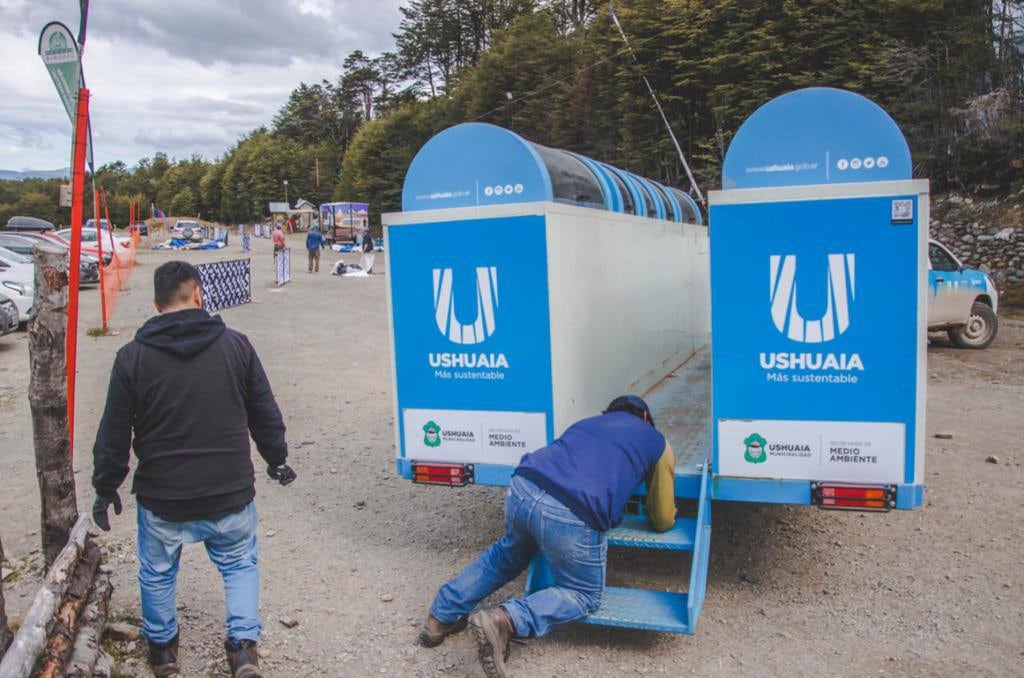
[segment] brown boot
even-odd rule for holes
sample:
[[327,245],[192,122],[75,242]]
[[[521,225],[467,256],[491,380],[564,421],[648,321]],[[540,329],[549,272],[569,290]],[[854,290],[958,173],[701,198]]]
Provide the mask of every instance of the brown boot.
[[164,644],[158,644],[147,640],[148,650],[148,662],[153,673],[156,678],[171,678],[179,675],[178,657],[179,639],[179,633],[172,640]]
[[451,623],[443,623],[430,613],[419,634],[419,640],[422,645],[426,647],[431,648],[438,646],[450,635],[460,632],[466,628],[468,618],[465,616]]
[[233,678],[262,678],[258,666],[257,641],[247,640],[235,641],[229,638],[225,642],[225,647],[228,662]]
[[475,613],[469,617],[469,622],[478,643],[478,653],[480,661],[486,675],[490,678],[507,678],[506,665],[510,650],[510,642],[515,633],[511,618],[502,606],[496,606]]

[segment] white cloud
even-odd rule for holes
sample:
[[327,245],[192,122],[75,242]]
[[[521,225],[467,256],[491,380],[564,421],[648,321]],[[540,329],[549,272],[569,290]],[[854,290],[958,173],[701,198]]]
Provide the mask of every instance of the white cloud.
[[[84,62],[87,83],[90,89],[96,164],[122,159],[130,164],[159,150],[181,159],[197,153],[209,158],[220,155],[243,134],[260,125],[267,125],[298,83],[337,79],[344,55],[357,48],[373,54],[393,48],[391,33],[398,29],[400,0],[294,0],[277,2],[236,0],[176,0],[106,0],[92,3]],[[37,33],[48,20],[61,20],[77,31],[77,2],[0,0],[0,90],[0,169],[52,169],[69,164],[71,125],[37,52]]]

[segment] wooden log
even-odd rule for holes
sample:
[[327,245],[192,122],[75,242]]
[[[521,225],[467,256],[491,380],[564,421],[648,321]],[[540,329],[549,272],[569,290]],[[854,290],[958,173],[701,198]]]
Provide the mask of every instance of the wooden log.
[[101,654],[101,640],[108,616],[109,603],[113,590],[109,573],[101,570],[97,576],[85,607],[80,618],[79,627],[70,659],[67,664],[65,675],[71,678],[92,678]]
[[71,531],[69,540],[52,565],[9,649],[0,662],[0,678],[23,678],[30,673],[47,641],[47,630],[70,584],[73,571],[85,547],[88,533],[93,524],[87,514],[81,514]]
[[57,678],[64,675],[66,662],[71,653],[77,632],[79,620],[93,585],[100,559],[100,550],[92,541],[88,541],[83,552],[76,565],[66,592],[56,613],[54,622],[48,630],[48,640],[46,648],[37,661],[37,669],[33,675],[39,678]]
[[71,453],[67,407],[66,338],[68,287],[68,259],[64,251],[46,244],[38,244],[33,247],[35,263],[35,296],[29,326],[30,382],[28,394],[32,417],[36,468],[41,500],[41,528],[42,550],[46,566],[51,565],[66,543],[77,516],[77,507]]
[[[0,574],[0,658],[5,654],[13,639],[13,635],[9,627],[7,619],[3,589],[2,574]],[[4,554],[2,542],[0,540],[0,567],[4,561]]]

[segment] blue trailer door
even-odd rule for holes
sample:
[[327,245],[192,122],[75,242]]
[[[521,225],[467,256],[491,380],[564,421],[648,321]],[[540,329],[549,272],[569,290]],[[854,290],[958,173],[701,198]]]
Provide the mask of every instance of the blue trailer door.
[[922,337],[918,319],[924,282],[917,193],[892,195],[772,201],[719,205],[712,207],[712,347],[714,378],[715,474],[735,477],[910,484],[915,480]]

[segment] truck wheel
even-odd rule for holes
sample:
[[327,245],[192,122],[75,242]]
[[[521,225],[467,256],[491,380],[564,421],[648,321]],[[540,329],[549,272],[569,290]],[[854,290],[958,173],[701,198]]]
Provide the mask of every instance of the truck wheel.
[[949,338],[960,348],[977,349],[983,349],[990,345],[996,336],[998,325],[997,316],[989,305],[975,301],[972,307],[971,314],[966,325],[953,328],[948,331]]

